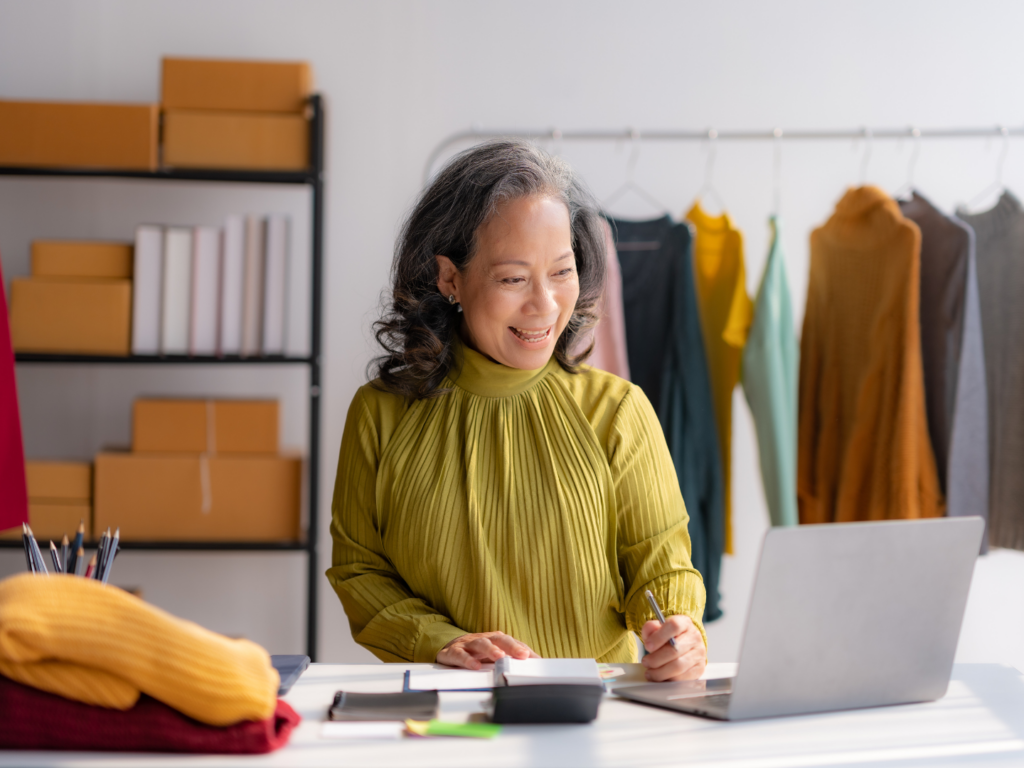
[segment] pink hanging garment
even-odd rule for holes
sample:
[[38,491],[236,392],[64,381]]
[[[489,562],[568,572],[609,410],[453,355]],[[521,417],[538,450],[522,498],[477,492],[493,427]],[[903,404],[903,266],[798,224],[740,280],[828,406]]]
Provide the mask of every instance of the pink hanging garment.
[[[606,248],[606,282],[603,296],[599,305],[600,320],[593,332],[594,348],[586,363],[594,367],[612,373],[624,379],[629,379],[621,273],[611,229],[605,220],[601,218],[601,225],[604,233]],[[586,337],[580,344],[580,348],[584,348],[589,341]]]
[[7,305],[3,288],[3,275],[0,267],[0,531],[14,527],[28,521],[28,501],[23,447],[14,366],[14,356],[12,348]]

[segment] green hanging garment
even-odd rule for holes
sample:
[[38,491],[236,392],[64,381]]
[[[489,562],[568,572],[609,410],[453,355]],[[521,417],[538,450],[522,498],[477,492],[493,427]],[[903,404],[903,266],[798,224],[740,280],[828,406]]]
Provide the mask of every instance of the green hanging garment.
[[772,526],[796,525],[798,521],[796,485],[798,347],[795,337],[790,296],[781,246],[779,219],[773,216],[770,220],[772,231],[772,242],[767,263],[756,298],[753,320],[742,358],[742,384],[756,426],[762,475]]

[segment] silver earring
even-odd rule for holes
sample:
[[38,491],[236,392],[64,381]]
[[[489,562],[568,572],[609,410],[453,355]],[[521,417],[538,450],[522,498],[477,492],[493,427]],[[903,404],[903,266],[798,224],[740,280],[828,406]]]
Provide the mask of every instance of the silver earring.
[[450,294],[448,298],[449,303],[451,304],[455,304],[455,298],[454,294]]

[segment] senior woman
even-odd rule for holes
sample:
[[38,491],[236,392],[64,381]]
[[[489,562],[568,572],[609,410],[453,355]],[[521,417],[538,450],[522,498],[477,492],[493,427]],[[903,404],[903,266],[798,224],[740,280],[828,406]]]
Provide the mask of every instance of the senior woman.
[[[643,391],[623,379],[586,366],[573,351],[593,322],[604,279],[604,244],[597,207],[568,165],[525,142],[499,140],[459,154],[433,181],[410,214],[396,248],[389,304],[376,335],[387,353],[375,363],[377,378],[357,391],[349,410],[342,441],[333,506],[333,566],[326,572],[346,611],[355,640],[385,661],[434,662],[473,669],[502,657],[581,657],[619,663],[637,660],[634,632],[643,637],[647,679],[657,681],[697,678],[706,666],[706,641],[701,623],[705,594],[701,576],[691,565],[686,511],[660,424]],[[656,621],[643,594],[649,588],[668,617],[664,625]]]

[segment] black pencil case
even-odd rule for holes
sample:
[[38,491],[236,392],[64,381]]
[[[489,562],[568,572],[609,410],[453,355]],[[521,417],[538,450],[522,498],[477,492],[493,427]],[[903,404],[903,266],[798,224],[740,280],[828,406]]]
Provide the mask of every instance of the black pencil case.
[[564,684],[530,685],[498,687],[494,689],[488,707],[488,714],[491,722],[503,724],[579,723],[588,723],[596,718],[604,690],[603,686]]
[[396,693],[358,693],[338,691],[328,714],[331,721],[377,721],[430,720],[436,718],[439,704],[439,697],[437,691],[427,691]]

